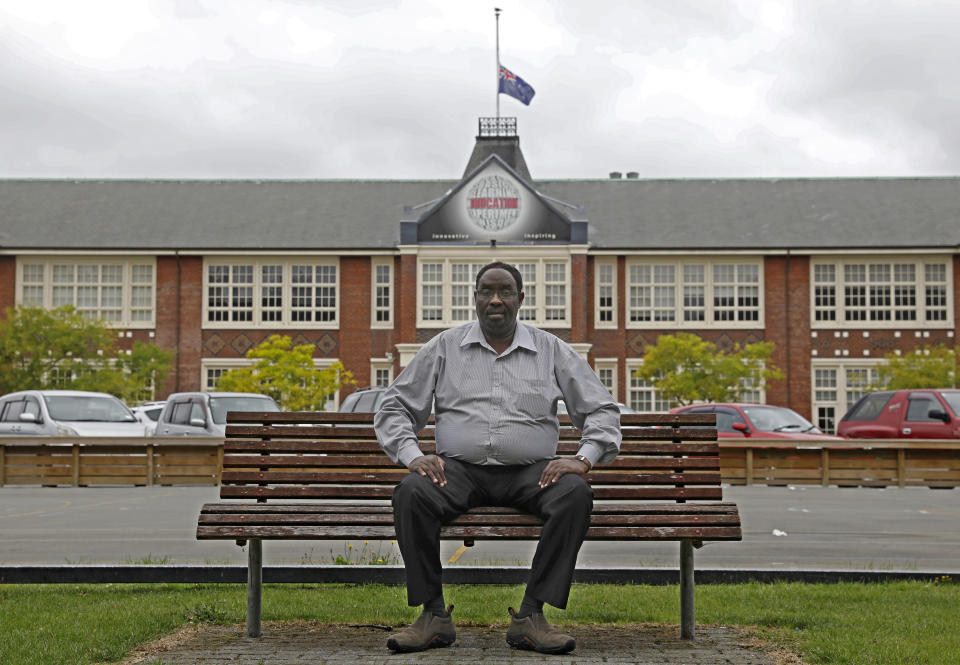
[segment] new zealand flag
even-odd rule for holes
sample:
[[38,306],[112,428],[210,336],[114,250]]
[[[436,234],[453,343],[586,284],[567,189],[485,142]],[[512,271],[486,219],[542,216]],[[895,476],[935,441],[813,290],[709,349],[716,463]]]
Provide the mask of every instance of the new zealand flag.
[[517,99],[526,105],[529,105],[535,93],[534,89],[522,79],[500,64],[499,71],[499,93],[503,93],[511,96]]

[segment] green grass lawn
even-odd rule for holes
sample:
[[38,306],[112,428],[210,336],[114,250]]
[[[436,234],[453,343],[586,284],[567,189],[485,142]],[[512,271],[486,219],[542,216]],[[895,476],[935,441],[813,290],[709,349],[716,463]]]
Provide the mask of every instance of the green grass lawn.
[[[701,585],[697,589],[697,623],[754,626],[763,640],[798,651],[810,664],[943,665],[960,663],[960,586],[947,580],[940,584],[914,582],[828,585],[786,584]],[[9,665],[81,665],[119,660],[137,644],[148,642],[189,622],[237,623],[244,620],[246,594],[243,585],[175,585],[0,585],[0,662]],[[265,621],[306,620],[334,623],[369,623],[398,625],[411,621],[417,611],[406,606],[404,587],[373,585],[266,585],[262,612]],[[679,623],[679,594],[677,586],[657,587],[594,585],[574,585],[568,611],[546,611],[551,621],[562,624],[623,624],[647,622],[674,624]],[[459,624],[507,624],[506,606],[518,604],[523,592],[521,586],[448,586],[447,601],[455,604]]]

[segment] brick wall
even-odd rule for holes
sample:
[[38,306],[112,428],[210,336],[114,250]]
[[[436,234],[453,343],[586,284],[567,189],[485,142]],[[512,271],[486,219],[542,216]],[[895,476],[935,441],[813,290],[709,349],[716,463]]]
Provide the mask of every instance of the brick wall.
[[767,403],[789,406],[807,417],[811,417],[810,338],[810,302],[809,257],[785,255],[765,257],[764,266],[765,329],[763,333],[764,339],[775,344],[771,362],[785,374],[784,379],[770,383],[766,396]]
[[0,256],[0,316],[4,316],[4,312],[9,308],[14,307],[16,302],[16,256]]

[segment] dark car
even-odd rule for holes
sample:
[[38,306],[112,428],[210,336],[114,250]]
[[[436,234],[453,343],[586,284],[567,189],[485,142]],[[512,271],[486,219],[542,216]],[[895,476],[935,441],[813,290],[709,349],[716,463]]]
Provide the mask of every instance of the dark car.
[[847,412],[838,425],[838,434],[848,438],[903,438],[926,439],[960,439],[960,389],[927,389],[923,390],[902,390],[873,392],[864,396]]

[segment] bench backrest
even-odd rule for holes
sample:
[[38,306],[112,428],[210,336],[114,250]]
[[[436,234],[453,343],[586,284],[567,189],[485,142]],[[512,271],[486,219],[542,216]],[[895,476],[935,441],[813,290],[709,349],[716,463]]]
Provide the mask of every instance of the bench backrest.
[[[392,463],[378,446],[372,424],[374,414],[310,412],[269,413],[229,413],[227,418],[220,497],[224,499],[252,499],[262,503],[272,499],[339,499],[383,501],[391,497],[394,486],[410,472]],[[586,476],[594,490],[595,501],[718,501],[722,499],[719,453],[714,414],[622,414],[623,442],[620,454],[611,464],[596,468]],[[571,456],[578,451],[580,434],[562,415],[558,453]],[[434,451],[433,426],[429,425],[418,434],[424,453]]]

